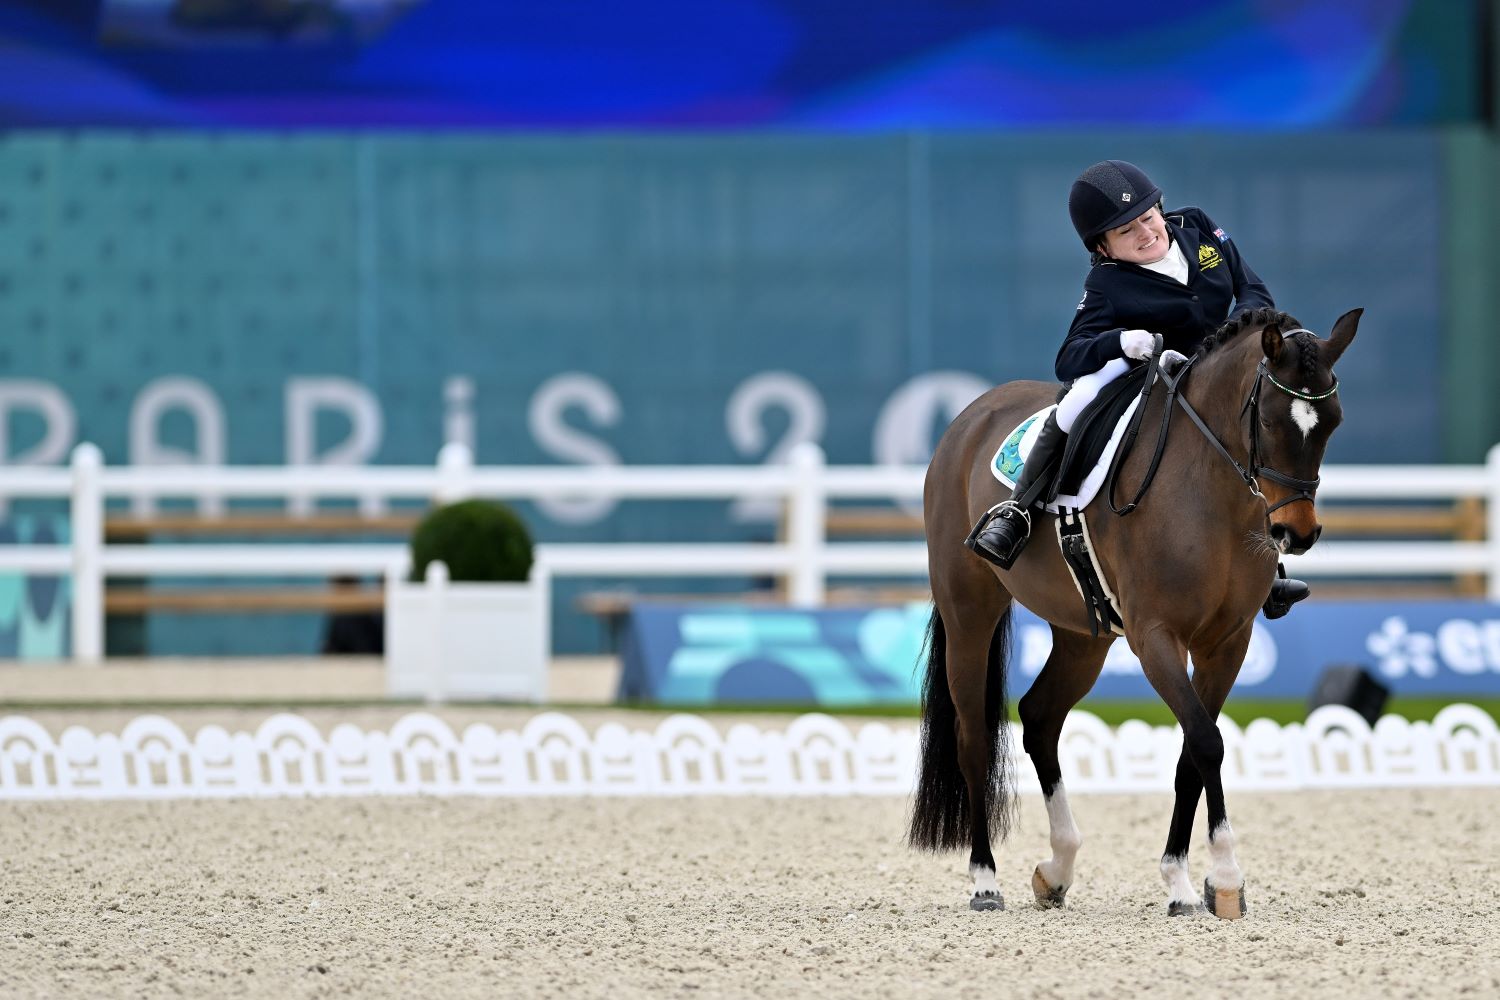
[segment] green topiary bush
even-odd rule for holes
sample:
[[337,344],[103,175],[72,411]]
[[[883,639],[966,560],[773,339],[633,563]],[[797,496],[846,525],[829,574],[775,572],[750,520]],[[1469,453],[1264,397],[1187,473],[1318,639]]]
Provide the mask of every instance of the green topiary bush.
[[414,581],[423,580],[429,562],[439,560],[447,564],[451,581],[476,582],[525,582],[533,563],[533,543],[525,525],[513,510],[502,504],[480,500],[470,500],[436,508],[426,515],[410,539]]

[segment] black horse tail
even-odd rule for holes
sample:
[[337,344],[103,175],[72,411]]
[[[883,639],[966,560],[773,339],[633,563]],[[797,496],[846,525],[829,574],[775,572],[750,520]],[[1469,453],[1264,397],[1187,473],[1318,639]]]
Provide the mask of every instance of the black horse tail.
[[[935,606],[926,629],[927,669],[923,693],[923,718],[920,735],[920,770],[907,839],[911,847],[935,852],[969,846],[971,817],[967,787],[959,765],[957,714],[947,678],[945,625]],[[1009,832],[1014,809],[1009,731],[1006,703],[1006,672],[1010,646],[1011,610],[1009,606],[997,623],[988,651],[984,697],[986,733],[989,753],[983,808],[988,816],[992,836],[1002,841]]]

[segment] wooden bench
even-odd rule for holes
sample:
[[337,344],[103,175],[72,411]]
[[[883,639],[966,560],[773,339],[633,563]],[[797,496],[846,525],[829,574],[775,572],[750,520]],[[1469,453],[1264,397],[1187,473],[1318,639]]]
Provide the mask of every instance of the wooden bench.
[[[1319,507],[1319,517],[1327,537],[1385,538],[1389,539],[1436,538],[1463,541],[1483,541],[1486,536],[1486,506],[1482,497],[1463,497],[1449,503],[1365,506],[1331,502]],[[1483,574],[1461,574],[1446,582],[1395,580],[1366,583],[1335,581],[1319,582],[1315,585],[1320,596],[1383,598],[1481,596],[1487,592]],[[830,539],[850,536],[919,539],[924,535],[921,517],[899,507],[841,507],[829,509],[825,530]]]
[[[331,613],[376,611],[384,607],[383,592],[377,587],[323,587],[147,588],[123,586],[117,582],[105,590],[105,613],[127,615],[155,612],[202,613]],[[147,542],[154,537],[190,537],[364,535],[408,536],[422,515],[418,512],[366,516],[358,513],[321,513],[300,517],[273,512],[234,512],[210,518],[193,514],[165,514],[151,517],[113,516],[105,520],[104,533],[108,542]],[[1480,542],[1486,535],[1485,504],[1476,496],[1450,503],[1401,506],[1325,505],[1319,513],[1329,536],[1388,537],[1437,537]],[[575,606],[604,620],[615,635],[631,603],[642,601],[701,603],[718,601],[773,605],[785,602],[781,590],[757,590],[732,593],[656,594],[618,589],[580,594]],[[825,524],[828,538],[922,538],[921,516],[898,507],[831,507]],[[1347,597],[1435,597],[1484,594],[1486,584],[1481,574],[1465,574],[1449,582],[1394,581],[1373,583],[1319,582],[1319,595]],[[831,587],[827,596],[829,605],[901,603],[928,599],[927,587],[914,584]]]
[[182,588],[133,589],[111,587],[105,591],[104,608],[107,615],[130,615],[157,612],[195,613],[353,613],[383,611],[385,602],[383,588],[332,588],[305,586],[301,587],[230,588],[209,590]]
[[[1441,537],[1467,541],[1483,541],[1486,529],[1484,500],[1477,497],[1467,497],[1444,505],[1357,507],[1329,504],[1320,507],[1319,517],[1329,535],[1410,537]],[[921,538],[923,528],[921,517],[898,508],[832,508],[828,515],[826,529],[828,537],[867,535]]]
[[[376,612],[384,609],[384,592],[380,586],[335,586],[319,585],[248,587],[133,587],[116,580],[106,587],[104,598],[105,615],[138,615],[156,612],[191,613],[305,613],[328,614]],[[191,513],[167,513],[146,517],[123,515],[106,517],[103,534],[107,543],[149,542],[154,537],[217,539],[241,536],[262,538],[370,535],[407,538],[422,517],[422,511],[368,516],[355,512],[321,512],[302,517],[276,511],[244,511],[209,517]]]
[[145,541],[155,536],[224,537],[240,535],[339,535],[360,534],[408,536],[420,520],[421,514],[391,514],[371,516],[323,513],[302,517],[273,512],[245,512],[209,517],[187,514],[176,514],[147,517],[129,516],[107,516],[104,525],[105,542]]

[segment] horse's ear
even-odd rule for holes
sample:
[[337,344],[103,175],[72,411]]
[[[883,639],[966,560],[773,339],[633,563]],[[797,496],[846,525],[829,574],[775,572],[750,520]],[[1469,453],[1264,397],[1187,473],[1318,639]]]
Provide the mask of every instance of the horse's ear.
[[1326,352],[1328,364],[1330,368],[1336,363],[1354,338],[1363,309],[1357,308],[1347,312],[1336,321],[1327,342]]
[[1267,359],[1273,363],[1278,361],[1283,345],[1284,339],[1280,331],[1278,323],[1273,321],[1264,327],[1262,333],[1262,341],[1263,351]]

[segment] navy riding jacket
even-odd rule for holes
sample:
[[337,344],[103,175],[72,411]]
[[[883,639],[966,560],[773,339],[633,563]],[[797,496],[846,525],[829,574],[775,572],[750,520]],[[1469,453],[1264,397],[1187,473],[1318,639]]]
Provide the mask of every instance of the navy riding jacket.
[[1266,287],[1241,256],[1234,244],[1204,212],[1196,208],[1185,208],[1166,215],[1166,230],[1187,258],[1189,277],[1186,284],[1133,263],[1101,258],[1091,268],[1084,285],[1084,294],[1056,361],[1056,375],[1064,382],[1098,371],[1110,360],[1124,357],[1119,335],[1123,330],[1140,329],[1164,335],[1164,347],[1189,355],[1230,316],[1232,302],[1236,311],[1275,305]]

